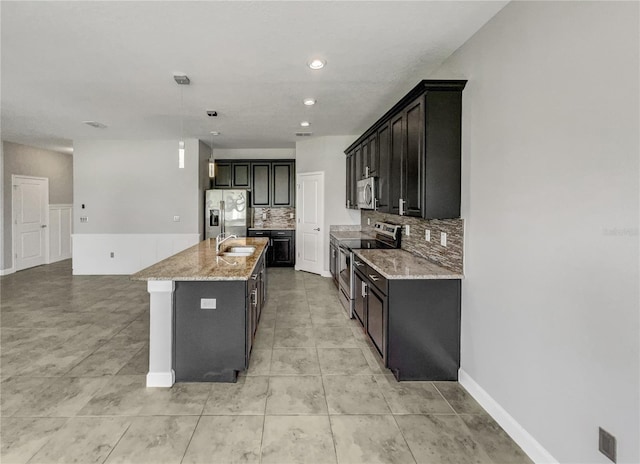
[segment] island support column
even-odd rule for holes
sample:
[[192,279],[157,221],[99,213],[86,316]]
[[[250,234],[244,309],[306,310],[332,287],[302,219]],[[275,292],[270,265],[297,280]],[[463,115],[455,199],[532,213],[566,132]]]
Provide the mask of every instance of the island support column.
[[147,288],[150,295],[150,326],[149,349],[149,371],[146,378],[146,387],[171,387],[175,381],[175,373],[172,367],[173,333],[173,294],[175,286],[173,281],[157,281],[149,280]]

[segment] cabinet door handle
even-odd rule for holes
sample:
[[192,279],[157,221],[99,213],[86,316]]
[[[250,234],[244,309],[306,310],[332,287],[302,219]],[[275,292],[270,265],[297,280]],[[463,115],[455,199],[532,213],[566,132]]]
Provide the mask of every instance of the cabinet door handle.
[[367,296],[367,284],[363,282],[361,284],[361,294],[363,298]]
[[370,171],[370,170],[369,166],[366,166],[365,171],[365,177],[369,177]]
[[312,230],[316,231],[320,231],[320,228],[315,228]]
[[257,274],[253,274],[251,277],[252,280],[256,280],[258,275]]
[[370,274],[369,273],[369,278],[370,276],[371,280],[375,282],[379,280],[379,279],[376,275]]
[[363,265],[362,263],[355,260],[353,261],[355,265],[359,267]]
[[405,201],[403,199],[399,199],[399,215],[404,215],[404,207]]

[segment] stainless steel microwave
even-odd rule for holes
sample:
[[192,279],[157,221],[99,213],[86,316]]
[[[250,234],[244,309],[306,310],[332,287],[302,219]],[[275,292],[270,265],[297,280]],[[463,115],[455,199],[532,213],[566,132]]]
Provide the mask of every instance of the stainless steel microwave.
[[357,183],[357,193],[358,205],[359,209],[375,209],[376,204],[375,193],[375,177],[370,177],[365,179],[359,180]]

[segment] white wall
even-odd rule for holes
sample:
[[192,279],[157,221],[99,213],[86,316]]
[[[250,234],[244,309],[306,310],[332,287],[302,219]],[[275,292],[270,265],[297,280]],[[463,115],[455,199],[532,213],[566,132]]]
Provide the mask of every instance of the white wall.
[[214,148],[214,155],[215,159],[296,159],[296,152],[294,148],[271,149],[228,149]]
[[512,2],[457,51],[431,78],[469,78],[463,101],[463,217],[466,221],[462,319],[462,370],[556,459],[564,463],[610,463],[598,450],[598,425],[618,437],[618,463],[640,462],[638,213],[639,203],[639,113],[639,4],[635,2]]
[[[198,241],[201,230],[201,188],[200,171],[202,167],[200,142],[196,139],[187,139],[185,143],[185,169],[178,169],[178,140],[80,140],[74,142],[74,211],[73,264],[74,274],[130,273],[159,260],[166,256]],[[88,223],[80,223],[80,216],[88,216]],[[136,244],[148,242],[150,247],[141,247]],[[174,216],[180,216],[179,222],[174,222]]]
[[325,242],[324,271],[329,272],[328,253],[329,249],[329,225],[360,225],[360,212],[345,208],[346,200],[346,161],[344,150],[356,140],[358,136],[328,136],[310,138],[296,143],[296,173],[319,172],[325,172],[325,211],[324,238]]

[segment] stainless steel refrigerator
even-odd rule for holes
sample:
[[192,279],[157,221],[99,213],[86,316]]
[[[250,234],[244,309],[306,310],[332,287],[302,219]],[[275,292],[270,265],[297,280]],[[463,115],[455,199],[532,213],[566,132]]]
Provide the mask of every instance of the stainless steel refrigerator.
[[250,192],[246,190],[229,190],[216,189],[205,191],[205,239],[214,238],[220,233],[233,234],[239,237],[245,237],[247,234],[247,228],[252,226],[253,213],[250,204]]

